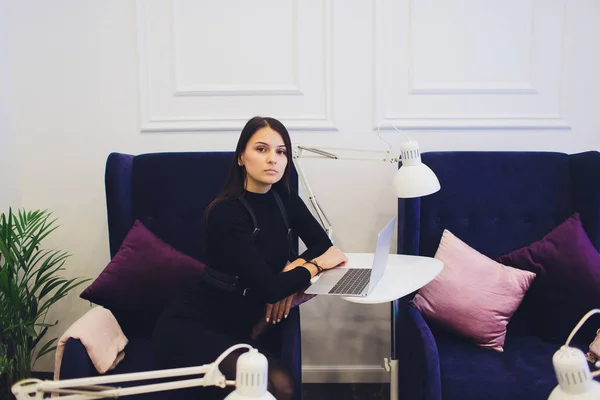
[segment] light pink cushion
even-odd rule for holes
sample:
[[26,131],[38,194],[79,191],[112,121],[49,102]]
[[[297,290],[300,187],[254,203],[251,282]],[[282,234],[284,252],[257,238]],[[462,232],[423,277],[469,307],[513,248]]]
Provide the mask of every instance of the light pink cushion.
[[443,269],[435,279],[418,291],[413,300],[413,304],[423,315],[472,340],[478,346],[502,352],[506,334],[506,327],[510,319],[520,304],[535,277],[535,273],[503,265],[476,251],[446,229],[443,234],[435,257],[444,263]]

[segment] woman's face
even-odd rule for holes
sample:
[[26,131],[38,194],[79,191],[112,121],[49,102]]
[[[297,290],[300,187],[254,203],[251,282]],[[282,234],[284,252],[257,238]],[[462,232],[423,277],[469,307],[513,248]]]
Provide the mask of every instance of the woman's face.
[[291,150],[286,148],[283,139],[278,132],[267,126],[257,130],[248,142],[245,149],[238,160],[238,164],[244,166],[246,171],[246,190],[256,193],[265,193],[270,190],[271,186],[282,178],[284,172],[288,162],[286,153]]

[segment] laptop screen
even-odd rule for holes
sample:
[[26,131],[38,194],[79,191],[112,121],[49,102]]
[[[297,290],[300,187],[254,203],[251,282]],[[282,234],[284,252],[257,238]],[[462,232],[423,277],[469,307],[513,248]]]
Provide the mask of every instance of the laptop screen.
[[391,241],[396,220],[396,217],[393,217],[390,222],[386,225],[378,235],[378,239],[373,261],[373,263],[369,285],[367,292],[369,294],[384,274],[391,246]]

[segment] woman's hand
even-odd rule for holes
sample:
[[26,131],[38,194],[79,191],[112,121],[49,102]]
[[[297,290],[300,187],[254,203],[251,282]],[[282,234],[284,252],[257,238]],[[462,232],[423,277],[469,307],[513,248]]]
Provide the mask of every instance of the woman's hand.
[[275,324],[281,321],[282,315],[283,313],[283,318],[287,318],[295,295],[292,295],[287,298],[280,301],[274,304],[267,304],[266,309],[266,319],[261,319],[254,325],[249,337],[255,340],[266,331],[270,324]]
[[283,269],[282,272],[286,272],[290,271],[299,266],[302,266],[307,261],[301,258],[298,258],[291,262],[288,261],[286,265]]
[[333,268],[344,265],[348,262],[348,258],[335,246],[331,246],[327,251],[320,256],[314,259],[320,267],[325,270]]
[[[273,304],[267,304],[266,309],[266,314],[265,319],[267,323],[275,324],[281,321],[282,318],[286,318],[289,314],[294,298],[296,294],[292,294],[286,298]],[[325,253],[313,260],[324,270],[347,264],[348,258],[335,246],[331,246]],[[283,272],[289,271],[299,266],[306,264],[306,260],[298,258],[284,267]]]
[[273,324],[279,323],[282,318],[287,318],[289,314],[291,307],[295,294],[292,294],[286,298],[277,302],[273,304],[267,304],[266,309],[266,322],[270,322]]
[[[286,318],[289,314],[294,297],[294,293],[292,295],[276,303],[272,304],[267,304],[266,310],[266,314],[265,319],[267,323],[271,322],[273,324],[280,322],[282,318]],[[290,271],[299,266],[303,265],[307,261],[301,258],[299,258],[291,262],[288,262],[284,268],[283,268],[282,272],[286,272]]]

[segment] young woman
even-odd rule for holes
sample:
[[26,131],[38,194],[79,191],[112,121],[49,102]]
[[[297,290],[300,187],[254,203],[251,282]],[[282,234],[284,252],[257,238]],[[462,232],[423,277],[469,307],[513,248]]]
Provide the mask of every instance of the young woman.
[[[290,136],[282,123],[272,118],[255,117],[248,121],[241,133],[227,180],[222,190],[206,211],[206,252],[207,271],[202,282],[193,285],[169,306],[158,321],[154,334],[154,343],[157,359],[162,368],[173,368],[206,364],[214,361],[221,353],[234,344],[246,343],[256,347],[267,356],[269,364],[268,390],[278,399],[291,399],[294,390],[291,375],[279,362],[281,326],[288,314],[295,294],[303,290],[314,276],[322,271],[347,263],[347,258],[331,242],[298,195],[289,189],[289,178],[292,165]],[[219,366],[228,379],[235,379],[236,362],[242,351],[230,354]],[[308,248],[299,257],[293,254],[292,233],[297,234]],[[201,388],[202,392],[211,392],[223,399],[223,389]]]

